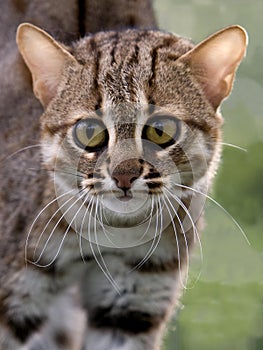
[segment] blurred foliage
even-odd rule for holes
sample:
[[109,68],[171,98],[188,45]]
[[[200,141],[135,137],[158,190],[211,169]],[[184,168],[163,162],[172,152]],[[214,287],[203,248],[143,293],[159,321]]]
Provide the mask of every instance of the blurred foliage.
[[[202,236],[204,260],[201,270],[201,276],[192,287],[187,288],[181,301],[183,305],[175,320],[171,321],[164,346],[165,350],[263,350],[263,344],[263,102],[263,72],[261,65],[263,58],[262,22],[263,4],[262,0],[254,0],[250,2],[242,0],[155,0],[155,6],[161,28],[192,39],[197,43],[215,31],[232,24],[240,24],[247,29],[249,36],[249,45],[246,59],[239,68],[235,86],[230,98],[223,103],[222,112],[225,118],[223,155],[222,163],[211,195],[230,213],[226,214],[219,206],[207,202],[206,215],[207,226]],[[199,272],[192,269],[192,279],[198,277]],[[240,230],[234,220],[240,224],[246,236]],[[241,149],[230,147],[229,143],[241,147]]]

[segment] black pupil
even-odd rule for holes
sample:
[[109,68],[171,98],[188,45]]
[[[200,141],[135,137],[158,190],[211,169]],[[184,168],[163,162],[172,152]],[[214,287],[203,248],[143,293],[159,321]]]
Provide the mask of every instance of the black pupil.
[[86,134],[88,139],[91,139],[93,137],[95,129],[95,126],[92,124],[88,124],[86,128]]
[[158,136],[161,137],[163,134],[163,123],[159,121],[158,121],[153,124],[155,125],[153,125]]

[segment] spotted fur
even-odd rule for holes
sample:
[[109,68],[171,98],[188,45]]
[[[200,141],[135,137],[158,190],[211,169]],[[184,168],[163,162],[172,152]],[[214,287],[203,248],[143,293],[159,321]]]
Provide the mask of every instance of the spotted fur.
[[[131,2],[111,0],[110,2],[80,1],[76,11],[76,2],[72,1],[72,22],[62,21],[64,31],[82,34],[86,30],[91,33],[79,40],[71,42],[65,33],[60,36],[63,44],[56,41],[44,31],[30,24],[24,24],[18,28],[17,43],[23,58],[32,75],[34,92],[44,108],[39,125],[35,115],[41,114],[41,108],[31,94],[29,75],[20,58],[16,58],[19,83],[24,90],[22,94],[7,83],[7,89],[18,102],[13,110],[0,109],[3,116],[11,114],[9,127],[2,128],[4,138],[10,140],[6,149],[5,167],[1,176],[5,181],[1,191],[2,225],[0,255],[0,350],[66,349],[73,350],[155,350],[160,349],[163,332],[172,312],[178,308],[180,295],[187,282],[190,253],[195,245],[200,245],[204,201],[218,166],[221,152],[221,131],[222,119],[219,109],[222,100],[229,95],[236,68],[245,54],[246,38],[244,30],[237,26],[230,27],[209,38],[198,46],[183,38],[157,29],[150,1]],[[39,18],[35,5],[24,6],[14,1],[9,9],[10,13],[19,5],[26,18]],[[49,29],[56,24],[48,6],[43,13],[50,21],[44,28]],[[16,149],[12,150],[13,141],[17,134],[17,146],[25,151],[18,162]],[[215,46],[217,50],[218,69],[208,58]],[[41,149],[27,147],[25,141],[36,140]],[[21,185],[13,188],[14,177],[25,178]],[[106,8],[117,13],[115,17],[104,12]],[[103,21],[94,14],[101,14],[104,7]],[[67,15],[62,8],[61,16]],[[144,9],[149,12],[142,17]]]

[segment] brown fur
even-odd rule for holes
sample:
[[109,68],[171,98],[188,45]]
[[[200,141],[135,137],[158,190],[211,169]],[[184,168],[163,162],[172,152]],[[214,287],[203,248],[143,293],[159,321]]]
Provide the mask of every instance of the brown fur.
[[[101,2],[72,0],[52,2],[14,1],[2,4],[0,23],[7,35],[0,37],[6,55],[1,63],[0,72],[4,76],[0,99],[1,145],[0,204],[1,228],[0,263],[0,350],[13,350],[23,343],[29,349],[40,349],[52,346],[55,350],[65,346],[70,349],[98,349],[148,350],[159,349],[164,327],[178,299],[187,268],[188,254],[196,239],[195,224],[198,230],[202,225],[203,195],[197,195],[195,191],[207,192],[219,163],[222,119],[219,110],[222,100],[230,94],[236,68],[245,54],[246,35],[240,27],[235,26],[221,31],[197,46],[185,39],[155,29],[156,24],[150,1],[142,0],[138,2],[120,1]],[[81,241],[83,264],[79,250],[79,237],[75,234],[73,222],[60,219],[63,202],[50,202],[59,195],[58,190],[72,188],[73,181],[80,194],[99,198],[101,193],[108,194],[110,190],[106,180],[111,182],[114,194],[123,200],[122,207],[140,180],[146,185],[137,192],[155,197],[155,209],[161,211],[160,199],[169,212],[168,198],[163,195],[164,190],[178,192],[172,182],[176,171],[181,175],[181,186],[192,186],[193,190],[183,187],[177,208],[171,209],[173,218],[162,232],[155,232],[154,245],[161,234],[159,243],[152,255],[148,252],[153,248],[151,240],[134,247],[126,244],[132,236],[127,235],[126,226],[133,226],[135,233],[141,219],[149,216],[148,202],[137,216],[111,214],[105,209],[104,223],[123,229],[119,243],[123,245],[121,250],[104,244],[100,247],[85,240]],[[175,119],[179,129],[178,138],[165,147],[151,148],[147,139],[140,141],[148,127],[154,127],[153,121],[157,118],[165,123],[166,117]],[[104,130],[106,143],[94,151],[82,149],[76,139],[76,124],[81,120],[99,124]],[[17,36],[19,49],[32,75],[32,80],[15,47],[14,38],[15,27],[22,21],[29,21],[45,29],[64,44],[59,43],[42,30],[30,25],[20,25]],[[111,284],[101,272],[98,256],[102,258],[110,272],[105,274]],[[67,290],[76,286],[78,300],[75,305]],[[70,42],[87,31],[95,32],[100,28],[105,31],[86,35],[82,40]],[[87,200],[83,207],[90,213],[98,208]],[[31,84],[45,111],[31,92]],[[41,143],[41,148],[22,148]],[[76,316],[76,324],[70,322],[72,314]],[[64,317],[64,304],[70,317]],[[101,256],[94,254],[94,249],[100,249]],[[74,332],[74,327],[87,332]],[[7,18],[12,18],[11,25],[7,25]],[[49,310],[46,305],[52,305],[55,311]],[[25,251],[29,266],[25,265]],[[146,256],[147,261],[138,268]],[[37,214],[49,204],[42,214]],[[161,223],[156,221],[156,231]],[[49,218],[55,229],[49,226]],[[129,269],[137,267],[131,274]],[[216,49],[217,56],[211,54]]]

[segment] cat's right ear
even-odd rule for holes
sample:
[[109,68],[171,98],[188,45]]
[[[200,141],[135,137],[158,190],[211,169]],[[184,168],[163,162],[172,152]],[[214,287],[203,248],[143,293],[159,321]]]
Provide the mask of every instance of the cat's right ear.
[[64,67],[69,63],[76,62],[75,58],[63,47],[54,40],[49,34],[32,24],[24,23],[18,27],[17,34],[17,44],[20,52],[32,75],[34,94],[40,101],[45,108],[56,93],[61,80]]

